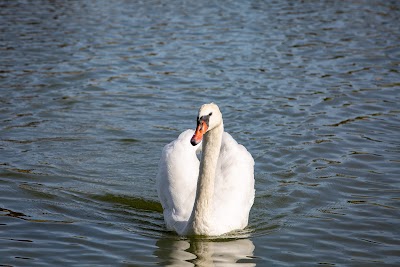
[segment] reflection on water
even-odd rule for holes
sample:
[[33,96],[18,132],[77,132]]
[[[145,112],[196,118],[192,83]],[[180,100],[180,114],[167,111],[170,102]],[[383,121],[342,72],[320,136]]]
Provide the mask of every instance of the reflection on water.
[[156,244],[159,249],[155,253],[161,260],[161,265],[166,266],[249,266],[253,266],[257,265],[253,261],[254,243],[249,239],[227,240],[218,240],[214,241],[200,238],[195,238],[188,240],[175,240],[173,241],[169,238],[164,239],[160,238]]

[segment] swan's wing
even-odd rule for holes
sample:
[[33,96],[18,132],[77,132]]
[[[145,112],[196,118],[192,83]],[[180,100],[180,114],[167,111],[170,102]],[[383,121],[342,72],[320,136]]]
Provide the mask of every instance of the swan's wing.
[[187,130],[179,135],[179,137],[164,147],[159,164],[157,179],[157,187],[158,195],[164,210],[164,217],[168,228],[177,232],[181,232],[189,218],[193,208],[196,191],[199,168],[199,161],[196,156],[196,151],[200,145],[192,146],[190,140],[194,132],[193,130]]
[[214,218],[216,219],[216,224],[226,228],[237,229],[244,228],[248,223],[249,212],[253,204],[255,192],[254,185],[254,159],[244,146],[237,143],[230,134],[224,132],[223,135],[221,148],[216,175],[215,188]]

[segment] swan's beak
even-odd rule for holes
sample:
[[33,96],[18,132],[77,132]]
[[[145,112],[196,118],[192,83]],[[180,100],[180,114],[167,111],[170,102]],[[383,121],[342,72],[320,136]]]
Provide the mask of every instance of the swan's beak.
[[202,141],[203,135],[207,132],[208,126],[206,122],[201,120],[199,120],[196,130],[192,138],[191,139],[191,144],[194,146],[198,144]]

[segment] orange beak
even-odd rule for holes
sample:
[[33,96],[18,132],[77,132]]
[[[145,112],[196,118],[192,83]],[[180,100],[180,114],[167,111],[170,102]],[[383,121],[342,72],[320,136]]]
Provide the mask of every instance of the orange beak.
[[206,122],[204,121],[199,121],[197,125],[196,131],[191,139],[191,144],[194,146],[198,144],[202,141],[203,135],[207,132],[208,126]]

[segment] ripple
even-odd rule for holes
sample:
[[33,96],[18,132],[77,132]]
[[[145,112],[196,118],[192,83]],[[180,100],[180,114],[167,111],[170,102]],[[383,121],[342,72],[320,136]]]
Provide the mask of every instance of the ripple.
[[[161,4],[156,1],[130,2],[39,2],[12,1],[1,4],[1,28],[0,107],[0,244],[4,251],[1,265],[135,265],[215,265],[228,266],[233,264],[278,266],[301,265],[396,265],[398,245],[396,227],[399,216],[398,182],[399,134],[399,4],[395,2],[313,2],[289,3],[277,1],[236,2],[229,0],[209,3],[175,0]],[[224,128],[251,152],[255,159],[256,197],[247,228],[218,238],[180,237],[166,230],[155,187],[157,166],[162,147],[185,129],[194,127],[197,109],[201,103],[212,101],[218,103],[224,115]]]

